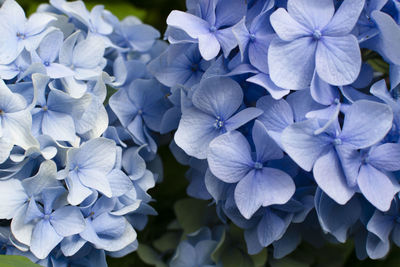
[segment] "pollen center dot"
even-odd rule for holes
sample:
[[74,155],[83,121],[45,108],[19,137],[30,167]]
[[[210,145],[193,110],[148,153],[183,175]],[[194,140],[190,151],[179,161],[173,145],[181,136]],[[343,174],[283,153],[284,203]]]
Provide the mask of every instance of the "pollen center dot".
[[317,40],[321,39],[322,35],[320,31],[321,30],[314,30],[313,34],[313,38]]
[[342,140],[339,138],[335,138],[333,142],[335,145],[341,145],[342,144]]
[[254,164],[254,168],[257,169],[262,169],[263,168],[263,164],[259,162],[257,162]]

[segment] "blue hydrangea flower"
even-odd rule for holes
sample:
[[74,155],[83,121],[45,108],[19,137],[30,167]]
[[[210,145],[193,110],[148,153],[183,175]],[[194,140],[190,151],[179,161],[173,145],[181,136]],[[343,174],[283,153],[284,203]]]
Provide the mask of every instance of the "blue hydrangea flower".
[[182,110],[182,118],[175,136],[175,142],[189,155],[205,160],[209,143],[216,137],[222,134],[236,129],[253,119],[259,116],[262,112],[255,108],[247,108],[235,114],[241,105],[243,100],[243,93],[238,83],[229,78],[221,77],[214,77],[202,81],[199,87],[195,91],[192,98],[193,106]]
[[0,30],[2,33],[0,41],[0,64],[8,64],[12,62],[20,55],[25,47],[28,51],[32,51],[38,47],[41,41],[48,32],[53,29],[45,27],[52,21],[56,18],[50,14],[36,13],[26,20],[25,13],[15,0],[6,0],[3,4],[0,10]]
[[282,144],[285,150],[294,161],[307,172],[313,169],[313,173],[316,181],[319,186],[327,195],[340,204],[344,204],[352,197],[355,192],[356,182],[350,178],[346,178],[339,159],[341,154],[347,146],[357,149],[367,148],[381,141],[392,127],[393,114],[390,108],[386,105],[371,101],[361,100],[352,104],[346,112],[343,126],[341,129],[336,120],[325,122],[320,121],[316,118],[292,124],[285,129],[282,134]]
[[283,154],[279,147],[268,136],[264,127],[261,122],[256,121],[253,128],[252,133],[253,141],[256,148],[256,156],[252,157],[251,147],[245,137],[238,132],[234,131],[218,137],[210,143],[209,150],[207,158],[211,172],[222,181],[230,183],[238,183],[235,189],[235,201],[242,215],[248,220],[262,205],[264,207],[276,204],[285,204],[292,196],[295,190],[295,186],[290,176],[284,172],[267,166],[268,161],[282,158]]
[[192,14],[179,11],[172,11],[167,20],[168,25],[182,30],[191,37],[198,40],[200,53],[205,60],[210,60],[216,57],[222,48],[225,58],[229,55],[230,51],[237,46],[231,27],[237,23],[245,15],[246,9],[245,3],[240,0],[200,0],[196,9],[196,14]]
[[287,89],[303,89],[309,87],[310,83],[315,71],[325,81],[333,85],[343,85],[350,84],[356,80],[361,68],[361,55],[357,39],[354,35],[350,34],[356,23],[364,5],[365,0],[349,1],[344,1],[336,12],[332,0],[315,1],[289,0],[287,6],[288,11],[280,8],[271,15],[271,23],[277,34],[270,45],[268,55],[268,64],[272,81],[280,87]]

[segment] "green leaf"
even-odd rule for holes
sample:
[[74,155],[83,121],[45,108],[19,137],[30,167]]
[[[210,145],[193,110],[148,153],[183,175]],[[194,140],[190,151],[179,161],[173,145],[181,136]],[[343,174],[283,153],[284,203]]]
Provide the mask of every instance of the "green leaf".
[[[105,9],[110,11],[111,12],[120,19],[123,19],[128,16],[135,16],[142,20],[146,17],[147,13],[146,10],[140,9],[136,7],[129,3],[119,2],[117,2],[113,1],[115,2],[105,4]],[[89,10],[91,10],[94,6],[99,4],[101,2],[99,1],[91,2],[87,3],[85,0],[88,11]]]
[[158,253],[153,249],[149,246],[144,244],[140,244],[137,251],[139,256],[142,261],[150,265],[155,265],[160,261]]
[[224,251],[224,252],[221,258],[222,264],[222,266],[227,267],[250,267],[254,266],[252,261],[249,255],[242,253],[239,249],[235,248],[231,248],[231,249]]
[[271,267],[309,267],[310,265],[306,263],[301,262],[290,258],[284,258],[282,259],[276,260],[274,259],[270,261],[270,263]]
[[253,261],[255,267],[258,267],[265,266],[266,262],[267,262],[268,254],[266,248],[264,248],[261,252],[255,255],[250,255],[250,256]]
[[35,264],[32,262],[27,258],[22,256],[10,255],[0,255],[0,266],[3,267],[40,267],[40,265]]
[[367,61],[370,66],[376,71],[380,72],[384,74],[388,74],[389,72],[389,64],[382,60],[383,59],[377,58],[379,59],[371,59]]
[[169,250],[173,250],[177,248],[178,245],[181,238],[181,234],[174,232],[169,232],[165,234],[158,239],[153,242],[154,247],[161,252],[165,252]]
[[194,199],[181,199],[176,202],[174,206],[174,210],[177,217],[179,223],[183,229],[185,234],[194,232],[204,226],[205,222],[207,218],[207,202]]
[[225,250],[227,246],[225,242],[226,238],[226,231],[224,231],[218,244],[216,248],[211,255],[211,259],[216,263],[218,263],[219,262],[224,250]]

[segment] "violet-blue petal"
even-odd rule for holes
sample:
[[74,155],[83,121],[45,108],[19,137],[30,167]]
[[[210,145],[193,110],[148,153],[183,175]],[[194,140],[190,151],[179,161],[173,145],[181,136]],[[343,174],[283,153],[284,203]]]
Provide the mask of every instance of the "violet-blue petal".
[[32,236],[32,241],[30,247],[31,252],[38,258],[42,259],[46,258],[49,254],[61,241],[63,237],[57,234],[57,233],[51,225],[49,220],[42,220],[37,223],[34,229]]
[[338,203],[342,205],[346,204],[351,198],[354,194],[355,190],[347,185],[345,176],[338,158],[336,151],[332,148],[324,154],[320,156],[316,161],[313,169],[314,177],[319,187],[331,198]]
[[280,99],[289,94],[290,90],[281,88],[274,84],[269,75],[263,73],[259,73],[259,74],[253,76],[247,79],[246,81],[259,85],[267,90],[274,99]]
[[333,2],[330,0],[289,0],[287,4],[287,8],[290,15],[298,22],[309,29],[321,29],[328,24],[332,17],[335,11]]
[[292,41],[296,39],[311,35],[311,30],[307,28],[308,27],[297,22],[284,8],[280,8],[272,14],[270,18],[271,24],[274,29],[279,37],[281,39],[285,41]]
[[395,186],[389,178],[383,173],[372,166],[367,164],[361,166],[359,175],[357,181],[361,192],[369,202],[373,204],[376,208],[382,211],[387,211],[390,207],[393,199],[396,193],[400,190],[399,185]]
[[307,171],[311,170],[315,162],[321,155],[325,151],[329,148],[331,140],[322,135],[314,135],[314,131],[320,127],[318,121],[314,119],[310,119],[302,122],[295,123],[287,127],[283,132],[281,141],[284,149],[287,154],[302,168]]
[[267,206],[275,204],[284,204],[291,198],[295,190],[295,186],[291,177],[282,171],[275,169],[265,167],[260,170],[252,170],[238,183],[235,189],[235,201],[242,215],[248,220],[261,206]]
[[177,145],[181,148],[188,154],[195,157],[205,159],[207,154],[207,149],[209,144],[213,139],[221,134],[221,131],[214,126],[216,118],[193,108],[191,108],[186,110],[182,116],[178,129],[175,134],[174,139]]
[[54,229],[59,235],[64,237],[73,235],[79,233],[83,231],[85,227],[85,223],[81,212],[78,207],[69,206],[65,206],[54,211],[51,215],[50,222]]
[[262,246],[266,247],[273,243],[275,241],[279,239],[287,228],[287,225],[283,219],[276,214],[270,210],[266,210],[264,215],[260,221],[257,227],[257,232],[259,241]]
[[213,140],[210,144],[208,151],[207,159],[209,164],[209,167],[212,173],[221,180],[228,183],[234,183],[239,181],[244,178],[251,169],[253,164],[251,156],[251,149],[249,144],[245,137],[240,133],[236,131],[233,131],[220,136]]
[[284,156],[282,151],[272,138],[268,135],[267,130],[260,120],[256,120],[253,127],[252,132],[252,137],[256,150],[257,162],[261,163],[265,163],[269,160],[281,159]]
[[229,131],[235,130],[252,120],[256,118],[261,115],[264,112],[258,108],[250,107],[239,112],[226,121],[225,126],[226,130]]
[[341,5],[334,15],[332,19],[329,23],[323,30],[322,33],[329,36],[342,36],[347,34],[351,32],[355,25],[362,11],[364,6],[365,0],[345,0]]
[[174,10],[169,15],[167,19],[167,24],[170,26],[176,27],[185,31],[189,36],[193,38],[198,38],[200,34],[201,35],[209,33],[209,30],[210,26],[207,22],[196,16],[191,14],[180,11]]
[[383,138],[392,127],[393,113],[389,106],[381,103],[364,100],[360,100],[352,104],[346,113],[342,131],[340,138],[344,141],[353,145],[359,149],[368,147],[377,143]]
[[400,163],[398,159],[400,158],[400,143],[386,143],[375,147],[370,151],[368,158],[368,162],[373,166],[378,169],[389,171],[396,171],[400,170]]
[[268,63],[270,71],[270,76],[273,82],[278,86],[285,89],[303,89],[309,87],[315,68],[315,54],[317,46],[317,42],[310,37],[302,37],[289,42],[282,41],[277,38],[273,39],[269,48],[268,57]]
[[353,83],[357,78],[361,68],[361,54],[357,39],[354,35],[348,35],[346,36],[335,37],[325,36],[318,42],[316,53],[316,70],[318,74],[322,79],[330,84],[339,86]]

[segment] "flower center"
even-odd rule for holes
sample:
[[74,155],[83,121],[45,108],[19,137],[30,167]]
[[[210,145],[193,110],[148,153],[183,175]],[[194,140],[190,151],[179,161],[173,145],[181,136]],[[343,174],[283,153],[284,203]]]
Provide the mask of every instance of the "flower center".
[[50,215],[49,214],[45,214],[44,216],[44,220],[49,220],[50,219]]
[[49,61],[45,61],[43,64],[47,67],[50,66],[50,62]]
[[199,68],[199,65],[195,63],[194,62],[191,66],[191,68],[190,68],[192,72],[197,72]]
[[335,138],[333,142],[334,145],[341,145],[342,144],[342,140],[339,138]]
[[47,111],[48,110],[48,106],[47,105],[42,107],[43,111]]
[[224,126],[224,122],[218,115],[215,121],[214,126],[214,127],[218,129],[222,128]]
[[19,33],[19,31],[16,35],[19,39],[24,40],[26,37],[26,35],[22,33]]
[[210,32],[214,32],[218,29],[214,26],[211,26],[210,28]]
[[255,34],[250,34],[250,39],[251,41],[255,41],[256,38]]
[[143,114],[143,110],[141,109],[139,109],[138,112],[139,115],[142,115]]
[[314,30],[313,34],[312,35],[315,40],[320,40],[322,36],[321,32],[319,31],[321,30]]
[[263,168],[263,164],[259,162],[255,162],[254,164],[254,168],[258,170],[262,169]]

